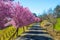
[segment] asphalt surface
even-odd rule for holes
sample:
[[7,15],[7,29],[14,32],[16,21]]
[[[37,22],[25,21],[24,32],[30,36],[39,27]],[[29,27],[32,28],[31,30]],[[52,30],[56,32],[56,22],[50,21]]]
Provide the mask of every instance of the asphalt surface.
[[21,35],[25,35],[20,37],[16,40],[53,40],[51,36],[50,36],[48,32],[46,32],[46,29],[41,28],[39,24],[36,24],[31,27],[33,28],[30,28],[28,32],[26,32],[23,34]]

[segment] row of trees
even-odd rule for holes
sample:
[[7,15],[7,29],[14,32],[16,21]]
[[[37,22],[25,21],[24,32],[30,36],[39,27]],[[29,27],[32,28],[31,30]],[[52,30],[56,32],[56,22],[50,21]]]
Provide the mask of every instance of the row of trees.
[[56,22],[56,18],[60,18],[60,5],[58,5],[53,9],[55,10],[49,9],[48,12],[44,12],[43,15],[39,15],[38,17],[39,17],[43,20],[47,20],[52,23],[55,24]]
[[1,1],[15,1],[13,0],[0,0]]
[[20,27],[28,25],[32,23],[40,21],[40,19],[34,16],[30,10],[26,7],[26,8],[22,6],[18,3],[14,3],[11,1],[0,1],[0,29],[2,29],[6,27],[6,25],[12,24],[14,27]]

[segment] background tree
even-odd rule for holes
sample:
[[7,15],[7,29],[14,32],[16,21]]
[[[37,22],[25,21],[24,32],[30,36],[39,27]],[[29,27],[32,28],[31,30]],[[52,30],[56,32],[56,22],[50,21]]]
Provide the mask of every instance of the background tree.
[[58,17],[60,18],[60,5],[57,5],[54,10],[54,14]]
[[34,16],[37,17],[36,13],[33,13]]
[[51,8],[50,8],[47,13],[48,21],[52,23],[54,26],[56,22],[56,20],[54,14],[53,16],[54,12]]

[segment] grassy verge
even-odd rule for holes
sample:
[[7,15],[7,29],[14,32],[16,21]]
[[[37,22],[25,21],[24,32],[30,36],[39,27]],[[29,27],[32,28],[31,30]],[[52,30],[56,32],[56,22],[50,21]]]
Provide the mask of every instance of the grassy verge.
[[[0,33],[1,35],[0,35],[0,40],[8,40],[15,32],[16,31],[16,28],[14,28],[13,26],[10,26],[8,28],[5,28],[6,29],[0,30]],[[18,31],[18,35],[21,35],[24,32],[24,30],[26,31],[26,30],[29,30],[27,29],[27,26],[24,26],[24,29],[23,29],[23,27],[20,27]],[[10,39],[14,39],[14,38],[17,38],[17,34],[15,34],[13,38]],[[31,28],[32,24],[28,26],[28,28]],[[6,36],[7,33],[7,36]],[[8,36],[8,37],[7,37]],[[4,39],[5,38],[5,39]]]
[[55,30],[60,31],[60,18],[57,18],[57,22],[55,26]]

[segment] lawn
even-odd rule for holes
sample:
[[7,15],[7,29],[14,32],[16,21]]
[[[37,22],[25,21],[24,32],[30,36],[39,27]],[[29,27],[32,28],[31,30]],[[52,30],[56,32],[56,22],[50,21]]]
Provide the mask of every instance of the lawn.
[[57,18],[57,22],[55,26],[55,30],[60,31],[60,18]]

